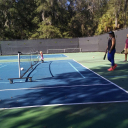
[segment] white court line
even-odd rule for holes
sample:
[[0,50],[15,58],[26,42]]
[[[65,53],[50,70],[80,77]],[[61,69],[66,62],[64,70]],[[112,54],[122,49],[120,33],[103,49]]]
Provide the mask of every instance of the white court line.
[[64,55],[67,57],[69,57],[67,55],[63,54]]
[[63,59],[59,60],[46,60],[46,62],[50,62],[53,61],[51,62],[58,61],[62,61],[60,62],[66,61],[73,60],[71,59]]
[[99,76],[110,83],[114,85],[125,92],[128,93],[128,91],[127,91],[119,86],[112,82],[100,75],[88,68],[80,63],[73,59],[73,60],[82,66],[95,74]]
[[68,106],[73,105],[71,106],[76,105],[87,105],[100,104],[104,104],[117,103],[127,103],[128,101],[128,100],[123,100],[125,101],[113,101],[99,102],[93,102],[79,103],[75,103],[61,104],[57,104],[43,105],[37,105],[31,106],[19,107],[5,108],[0,108],[0,110],[7,110],[18,109],[31,108],[45,107],[49,107],[62,106]]
[[1,66],[0,68],[6,67],[8,65],[3,65],[5,66]]
[[10,89],[4,89],[0,90],[1,91],[9,91],[22,90],[29,90],[42,89],[56,88],[68,88],[72,87],[70,88],[77,87],[81,87],[82,86],[82,87],[95,86],[103,86],[107,85],[107,86],[112,84],[91,84],[93,85],[79,85],[65,86],[57,86],[53,87],[55,86],[51,87],[46,87],[48,86],[43,87],[31,88],[24,88]]
[[80,74],[82,78],[86,78],[73,66],[69,61],[68,63]]
[[[24,83],[26,81],[15,81],[15,83]],[[0,84],[11,84],[8,82],[0,82]]]

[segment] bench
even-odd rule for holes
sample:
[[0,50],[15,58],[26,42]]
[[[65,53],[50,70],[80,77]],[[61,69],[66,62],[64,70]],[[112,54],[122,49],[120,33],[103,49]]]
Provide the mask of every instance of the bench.
[[29,79],[30,82],[32,82],[32,77],[25,77],[21,78],[8,78],[8,79],[10,82],[10,84],[13,84],[13,80],[16,79]]

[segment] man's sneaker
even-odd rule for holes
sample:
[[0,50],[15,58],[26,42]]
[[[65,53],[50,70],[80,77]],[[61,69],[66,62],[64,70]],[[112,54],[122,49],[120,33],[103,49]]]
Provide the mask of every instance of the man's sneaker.
[[114,66],[114,70],[117,66],[117,65],[116,63]]
[[111,67],[107,70],[109,70],[113,67]]
[[112,67],[107,70],[109,71],[113,71],[114,69]]

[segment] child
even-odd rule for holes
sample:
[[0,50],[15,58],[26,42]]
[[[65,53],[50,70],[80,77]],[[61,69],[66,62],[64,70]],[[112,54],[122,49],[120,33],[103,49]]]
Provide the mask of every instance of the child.
[[43,52],[41,50],[40,53],[42,64],[44,61]]

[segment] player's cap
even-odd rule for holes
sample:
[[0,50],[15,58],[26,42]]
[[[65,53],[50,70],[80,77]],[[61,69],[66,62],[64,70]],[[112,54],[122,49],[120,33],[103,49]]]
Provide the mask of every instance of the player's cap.
[[115,34],[113,33],[115,32],[111,31],[107,34]]

